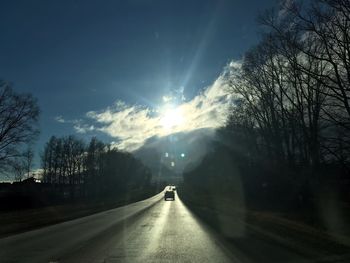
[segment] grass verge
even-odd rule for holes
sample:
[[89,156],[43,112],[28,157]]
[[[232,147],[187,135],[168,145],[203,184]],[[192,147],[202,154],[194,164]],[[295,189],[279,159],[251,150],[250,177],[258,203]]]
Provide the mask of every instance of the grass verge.
[[27,209],[12,211],[4,211],[0,212],[0,238],[47,226],[66,221],[71,220],[107,210],[123,206],[135,202],[143,200],[156,194],[156,190],[152,189],[149,191],[134,191],[115,200],[88,202],[82,202],[70,204],[55,205],[32,209]]

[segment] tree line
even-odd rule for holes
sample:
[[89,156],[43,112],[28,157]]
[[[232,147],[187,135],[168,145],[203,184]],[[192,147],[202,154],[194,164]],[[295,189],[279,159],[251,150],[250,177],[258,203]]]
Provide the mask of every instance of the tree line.
[[275,163],[288,165],[292,167],[299,166],[309,167],[311,171],[319,171],[320,164],[336,163],[348,172],[350,152],[350,110],[349,106],[350,98],[350,2],[341,0],[324,0],[320,1],[312,1],[312,5],[304,7],[293,2],[287,2],[283,8],[283,13],[266,12],[259,20],[265,28],[262,41],[246,53],[241,67],[228,77],[231,92],[237,99],[231,111],[227,126],[233,131],[239,131],[248,143],[251,156],[263,156]]
[[150,185],[151,175],[150,170],[131,154],[127,152],[120,151],[108,144],[106,144],[94,137],[87,144],[82,140],[72,135],[58,138],[53,135],[45,146],[42,156],[42,167],[43,183],[49,184],[55,186],[58,192],[66,186],[71,186],[71,196],[89,197],[111,197],[131,190],[144,189]]
[[301,164],[316,170],[320,164],[337,161],[346,169],[349,162],[350,113],[349,109],[350,89],[350,40],[350,15],[349,10],[350,2],[341,0],[326,0],[324,1],[313,1],[311,7],[306,7],[290,2],[283,7],[283,15],[277,15],[272,12],[268,12],[260,18],[261,23],[266,27],[262,41],[255,47],[246,53],[240,69],[229,77],[229,81],[232,93],[237,96],[237,102],[231,113],[228,125],[239,127],[252,146],[250,150],[256,150],[255,154],[265,153],[272,161],[286,163],[292,166]]
[[[225,77],[234,102],[229,113],[226,126],[219,131],[220,142],[228,145],[229,150],[222,146],[213,145],[213,152],[208,155],[199,167],[185,173],[185,183],[193,188],[206,187],[207,192],[216,188],[211,184],[197,184],[206,177],[215,176],[221,183],[220,189],[227,186],[228,177],[241,175],[248,196],[260,202],[265,194],[270,196],[268,203],[289,201],[294,200],[306,204],[306,199],[314,199],[333,183],[337,186],[337,194],[348,198],[347,189],[340,190],[349,179],[350,159],[350,7],[350,1],[340,0],[315,0],[306,5],[293,1],[287,1],[279,11],[268,10],[257,19],[262,27],[262,37],[260,42],[246,53],[240,65],[229,67]],[[222,153],[231,160],[222,165],[231,164],[240,171],[232,173],[220,170],[221,161],[214,157]],[[210,162],[226,175],[221,176],[203,169]]]
[[[34,185],[24,184],[16,184],[12,186],[4,184],[5,189],[2,193],[2,198],[9,198],[11,203],[23,204],[24,198],[37,205],[45,204],[65,200],[84,199],[88,200],[121,196],[138,192],[134,195],[141,196],[153,190],[150,186],[151,176],[151,171],[130,153],[121,151],[93,137],[88,144],[83,140],[71,135],[60,137],[52,136],[45,145],[41,155],[41,164],[42,171],[39,176],[43,183]],[[32,177],[32,172],[34,153],[31,147],[39,133],[38,125],[40,110],[36,99],[31,95],[14,91],[11,84],[0,80],[0,176],[19,182],[26,177]]]

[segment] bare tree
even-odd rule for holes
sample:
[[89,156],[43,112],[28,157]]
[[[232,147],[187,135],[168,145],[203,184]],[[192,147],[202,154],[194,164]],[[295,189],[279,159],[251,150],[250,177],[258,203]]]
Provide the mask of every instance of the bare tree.
[[21,155],[20,150],[21,146],[28,143],[33,140],[38,133],[37,125],[39,113],[39,108],[36,100],[30,94],[19,94],[13,91],[10,85],[5,82],[0,82],[0,168],[3,172],[9,170],[15,159]]
[[33,165],[33,161],[34,153],[32,149],[28,147],[23,153],[23,159],[25,166],[25,170],[28,178],[30,177],[30,173]]
[[[311,156],[313,162],[320,158],[320,151],[323,151],[323,158],[330,160],[332,157],[345,163],[349,163],[350,143],[350,20],[350,2],[343,0],[312,0],[310,5],[302,6],[289,1],[284,7],[283,17],[268,11],[260,20],[270,31],[277,35],[282,44],[281,52],[286,56],[293,67],[303,74],[302,82],[308,81],[309,85],[306,90],[306,94],[313,94],[314,98],[306,103],[318,114],[310,116],[312,130],[309,136],[312,149]],[[327,128],[321,134],[317,132],[319,125]],[[294,49],[294,53],[289,52]]]
[[120,191],[124,191],[129,188],[138,188],[143,187],[149,184],[151,176],[150,172],[141,162],[134,158],[131,154],[108,148],[106,144],[93,137],[88,146],[82,140],[72,135],[58,138],[53,135],[46,144],[42,156],[43,182],[58,186],[57,189],[64,188],[70,188],[70,195],[73,200],[76,197],[96,197],[116,194]]
[[25,175],[26,171],[26,166],[22,158],[18,158],[13,164],[12,167],[12,171],[14,175],[14,180],[18,182],[22,181]]

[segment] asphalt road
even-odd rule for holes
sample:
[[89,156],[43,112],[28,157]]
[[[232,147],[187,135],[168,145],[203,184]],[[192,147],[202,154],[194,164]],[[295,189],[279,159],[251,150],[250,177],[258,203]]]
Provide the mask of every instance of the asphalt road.
[[308,248],[305,243],[300,242],[301,250],[294,245],[287,244],[283,240],[278,242],[268,234],[259,231],[241,230],[239,220],[230,220],[229,226],[234,227],[229,230],[236,236],[228,239],[220,236],[205,224],[186,207],[177,194],[174,201],[163,201],[164,192],[163,192],[146,200],[78,219],[0,239],[0,263],[30,262],[34,263],[47,262],[53,263],[60,262],[84,263],[95,262],[135,262],[217,262],[221,263],[230,262],[266,262],[275,263],[286,262],[290,263],[331,262],[350,262],[350,253],[344,256],[327,256],[328,254]]
[[214,234],[192,214],[177,196],[175,201],[163,201],[163,192],[146,200],[115,209],[89,216],[28,232],[0,239],[0,262],[31,262],[35,263],[46,262],[202,262],[239,262],[231,252],[223,246],[218,237]]

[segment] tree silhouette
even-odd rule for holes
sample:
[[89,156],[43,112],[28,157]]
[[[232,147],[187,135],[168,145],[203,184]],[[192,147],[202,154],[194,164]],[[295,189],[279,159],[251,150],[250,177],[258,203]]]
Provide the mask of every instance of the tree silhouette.
[[[348,178],[350,167],[350,43],[350,2],[342,0],[314,0],[304,6],[296,5],[294,1],[286,1],[282,12],[267,11],[259,20],[263,28],[261,41],[245,53],[241,66],[229,70],[225,76],[234,101],[228,116],[226,126],[219,130],[218,135],[222,144],[229,147],[229,152],[221,147],[217,147],[203,159],[199,166],[185,172],[184,183],[193,191],[207,187],[197,192],[217,193],[228,185],[225,180],[235,175],[231,172],[223,173],[222,177],[218,176],[220,167],[225,167],[229,163],[233,164],[242,178],[248,200],[255,204],[265,201],[265,205],[279,204],[280,209],[304,205],[308,208],[317,206],[323,202],[315,200],[326,191],[343,191],[340,195],[347,195],[338,185],[348,185],[344,178]],[[225,162],[225,158],[217,158],[225,153],[232,160]],[[211,170],[210,165],[216,169]]]
[[28,143],[33,140],[38,133],[37,125],[39,113],[39,108],[36,100],[29,94],[21,94],[14,92],[11,86],[5,82],[0,82],[0,170],[7,171],[21,154],[20,149],[23,145]]
[[134,158],[132,154],[114,149],[109,145],[102,142],[95,137],[92,138],[88,146],[81,140],[71,135],[59,138],[52,136],[45,146],[42,156],[43,182],[53,185],[59,186],[58,189],[69,186],[71,199],[77,196],[88,198],[100,198],[113,197],[137,189],[144,189],[149,186],[151,178],[151,172],[138,160]]

